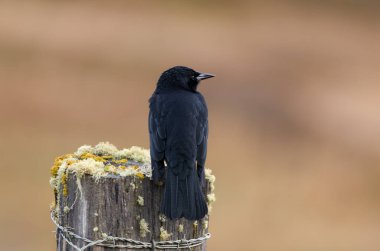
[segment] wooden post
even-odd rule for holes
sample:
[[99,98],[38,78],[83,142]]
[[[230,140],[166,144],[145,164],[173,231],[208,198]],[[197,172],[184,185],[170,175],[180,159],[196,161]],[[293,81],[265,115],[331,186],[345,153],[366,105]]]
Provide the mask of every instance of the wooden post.
[[[77,180],[76,173],[67,173],[65,186],[58,190],[56,202],[59,209],[55,216],[59,225],[66,227],[79,236],[92,240],[101,240],[107,238],[107,236],[128,238],[149,243],[153,241],[191,239],[201,237],[208,233],[208,216],[198,222],[182,219],[170,221],[158,213],[164,188],[156,185],[146,177],[128,176],[123,177],[117,174],[109,174],[96,180],[93,176],[86,174]],[[67,240],[81,248],[89,243],[65,233],[57,229],[57,251],[69,251],[76,250]],[[138,250],[133,249],[109,247],[96,245],[84,249],[97,251],[110,250]],[[201,244],[191,250],[206,250],[206,241]],[[109,243],[125,245],[125,242],[113,239],[103,243]],[[204,193],[208,194],[210,190],[210,185],[207,181]],[[151,247],[139,250],[152,250]],[[67,241],[61,236],[66,236]]]

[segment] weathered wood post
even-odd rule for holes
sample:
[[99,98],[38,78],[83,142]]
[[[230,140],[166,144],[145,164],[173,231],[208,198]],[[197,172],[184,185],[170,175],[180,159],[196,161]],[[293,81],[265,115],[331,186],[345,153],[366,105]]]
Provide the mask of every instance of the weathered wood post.
[[[52,178],[51,183],[55,191],[55,204],[52,209],[52,220],[57,224],[57,251],[84,250],[153,250],[170,250],[180,248],[192,248],[192,250],[206,250],[206,241],[209,237],[208,230],[209,215],[198,222],[181,219],[172,221],[159,214],[159,209],[164,187],[155,185],[150,179],[150,172],[149,157],[146,150],[136,147],[119,151],[113,146],[108,143],[101,143],[94,147],[87,146],[80,148],[74,155],[67,155],[57,158],[55,164],[52,168]],[[207,181],[204,191],[208,196],[209,203],[215,199],[212,191],[215,178],[208,169],[206,177]]]

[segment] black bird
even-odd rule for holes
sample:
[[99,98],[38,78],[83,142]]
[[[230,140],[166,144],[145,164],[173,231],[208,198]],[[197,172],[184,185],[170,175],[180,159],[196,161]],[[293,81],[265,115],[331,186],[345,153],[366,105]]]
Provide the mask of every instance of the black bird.
[[208,133],[208,111],[204,97],[196,90],[200,81],[215,76],[210,74],[201,73],[184,66],[176,66],[162,73],[158,81],[156,89],[149,101],[150,105],[149,120],[150,146],[153,179],[156,184],[165,184],[164,196],[161,205],[161,213],[165,214],[169,219],[175,219],[183,217],[190,220],[200,220],[207,214],[208,210],[204,195],[201,188],[204,183],[204,168],[206,157]]

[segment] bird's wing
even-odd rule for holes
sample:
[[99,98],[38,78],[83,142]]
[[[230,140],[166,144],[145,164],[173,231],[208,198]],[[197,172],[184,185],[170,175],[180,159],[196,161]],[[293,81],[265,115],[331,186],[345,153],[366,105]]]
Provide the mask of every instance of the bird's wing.
[[164,170],[164,162],[166,139],[166,132],[164,122],[157,108],[160,101],[155,94],[150,101],[149,123],[150,145],[150,151],[152,163],[152,173],[153,179],[157,180],[161,180],[163,178]]
[[201,106],[198,118],[197,128],[196,130],[197,136],[196,134],[197,148],[197,170],[198,176],[201,180],[202,182],[204,175],[204,168],[207,152],[208,130],[208,121],[207,106],[202,96],[201,101]]
[[198,123],[197,130],[197,162],[201,165],[203,166],[206,158],[207,152],[208,129],[208,123],[206,119],[205,121],[201,122]]

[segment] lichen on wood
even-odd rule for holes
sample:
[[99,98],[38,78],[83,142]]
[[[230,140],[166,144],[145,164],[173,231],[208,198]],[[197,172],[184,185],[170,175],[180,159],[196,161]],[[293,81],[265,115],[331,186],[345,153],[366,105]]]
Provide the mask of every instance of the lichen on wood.
[[[93,240],[105,238],[109,236],[118,236],[148,242],[162,240],[176,240],[197,238],[208,232],[209,215],[202,220],[201,224],[183,219],[171,220],[160,214],[159,210],[163,194],[164,188],[153,184],[151,180],[151,171],[149,151],[138,147],[132,147],[128,149],[119,150],[109,143],[103,142],[93,147],[88,145],[80,147],[74,154],[67,154],[56,158],[52,169],[50,182],[55,194],[55,200],[52,204],[52,210],[59,223],[72,228],[78,234]],[[211,203],[215,201],[214,188],[215,177],[210,169],[206,169],[206,184],[203,189],[210,209]],[[58,250],[72,250],[58,235]],[[205,243],[193,250],[205,250]],[[81,240],[76,240],[77,245],[84,244]]]
[[142,237],[146,237],[147,233],[150,233],[149,226],[149,225],[146,221],[145,219],[140,219],[139,224],[140,232],[140,236]]

